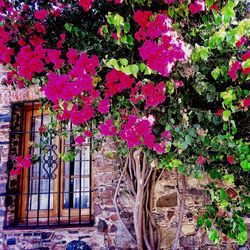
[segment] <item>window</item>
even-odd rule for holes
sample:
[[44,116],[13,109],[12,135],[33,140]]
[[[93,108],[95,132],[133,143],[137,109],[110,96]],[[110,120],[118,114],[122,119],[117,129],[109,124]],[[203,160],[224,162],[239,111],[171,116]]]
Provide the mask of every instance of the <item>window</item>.
[[[47,139],[43,150],[39,148],[31,146],[31,144],[39,144],[42,142],[39,128],[50,122],[50,117],[48,111],[40,111],[41,104],[34,102],[15,104],[12,108],[12,122],[10,136],[10,142],[11,146],[10,155],[39,155],[40,161],[34,164],[28,169],[22,169],[22,173],[18,176],[9,176],[8,186],[9,194],[13,201],[15,209],[15,213],[8,220],[8,224],[12,224],[18,226],[39,226],[62,225],[91,224],[92,220],[91,213],[91,166],[90,141],[81,145],[75,144],[72,131],[72,124],[67,125],[65,128],[57,128],[56,137],[48,133]],[[69,151],[74,153],[75,159],[68,161],[62,161],[60,155]],[[67,129],[69,136],[63,136],[61,132]]]

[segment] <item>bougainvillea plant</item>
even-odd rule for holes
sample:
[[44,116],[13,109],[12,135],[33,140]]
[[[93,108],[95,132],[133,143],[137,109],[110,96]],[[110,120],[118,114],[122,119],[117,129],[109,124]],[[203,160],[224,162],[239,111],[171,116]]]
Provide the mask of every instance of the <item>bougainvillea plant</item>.
[[[0,0],[0,63],[6,65],[9,71],[2,84],[18,88],[27,88],[32,85],[39,85],[45,96],[44,105],[50,109],[58,124],[71,121],[74,126],[75,141],[79,144],[83,143],[87,138],[99,133],[116,141],[118,153],[125,159],[119,183],[126,175],[131,181],[135,201],[134,218],[135,238],[139,249],[158,249],[160,242],[159,229],[152,216],[152,201],[154,184],[159,176],[159,170],[164,169],[171,171],[177,169],[183,176],[188,175],[197,178],[209,178],[209,183],[206,188],[210,202],[197,212],[197,225],[208,234],[209,239],[217,243],[231,239],[242,245],[247,241],[247,232],[244,217],[249,211],[250,203],[249,190],[250,150],[249,146],[250,68],[250,22],[245,1],[189,0],[115,0],[35,1],[29,0],[17,1]],[[31,157],[15,158],[15,167],[11,174],[18,174],[21,168],[31,166]],[[42,127],[40,133],[47,133],[47,127]],[[114,201],[118,210],[116,191]],[[90,123],[94,129],[89,131]]]

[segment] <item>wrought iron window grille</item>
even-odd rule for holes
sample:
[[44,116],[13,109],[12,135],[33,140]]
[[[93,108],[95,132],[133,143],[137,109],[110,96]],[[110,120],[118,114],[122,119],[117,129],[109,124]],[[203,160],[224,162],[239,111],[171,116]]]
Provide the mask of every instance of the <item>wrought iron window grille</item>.
[[[29,141],[36,143],[40,143],[42,139],[39,130],[40,127],[49,122],[50,117],[43,111],[38,113],[40,103],[36,101],[12,104],[12,113],[10,139],[10,156],[33,154],[39,155],[40,161],[34,164],[28,169],[22,169],[22,173],[17,176],[11,176],[10,171],[13,167],[11,160],[8,163],[8,179],[6,197],[6,211],[5,228],[14,227],[80,226],[79,225],[89,226],[93,225],[92,208],[92,184],[91,167],[92,163],[91,150],[91,140],[81,145],[75,144],[71,124],[66,128],[70,136],[66,139],[62,134],[62,129],[58,130],[56,136],[49,138],[49,143],[45,145],[47,152],[43,152],[41,148],[35,148],[29,145]],[[68,162],[61,161],[59,154],[69,151],[73,151],[76,155],[75,159]]]

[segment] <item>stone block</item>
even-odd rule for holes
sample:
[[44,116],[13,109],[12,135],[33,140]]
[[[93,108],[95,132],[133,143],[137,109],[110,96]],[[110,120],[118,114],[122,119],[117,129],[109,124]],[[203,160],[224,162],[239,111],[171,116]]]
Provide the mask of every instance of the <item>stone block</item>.
[[182,231],[184,235],[189,236],[194,235],[196,231],[196,226],[193,224],[183,224],[182,227]]
[[109,231],[112,233],[117,232],[117,230],[118,230],[116,225],[114,224],[112,224]]
[[44,239],[42,240],[46,239],[51,238],[49,237],[53,234],[50,232],[42,232],[41,235],[41,239]]
[[161,229],[161,239],[162,237],[161,245],[161,249],[171,249],[172,244],[175,237],[175,235],[176,229],[170,228],[165,228]]
[[100,219],[99,218],[97,229],[98,227],[98,232],[107,232],[108,228],[108,226],[106,222],[104,220]]
[[8,239],[7,240],[7,245],[16,245],[16,238],[10,238]]
[[177,206],[177,192],[172,192],[174,193],[167,194],[160,197],[158,199],[156,203],[156,206],[159,207],[173,207]]

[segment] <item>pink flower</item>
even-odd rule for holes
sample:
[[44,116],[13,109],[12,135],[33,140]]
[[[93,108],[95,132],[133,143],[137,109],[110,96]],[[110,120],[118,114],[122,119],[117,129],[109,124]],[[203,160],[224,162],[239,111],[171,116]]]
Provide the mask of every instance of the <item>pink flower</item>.
[[84,124],[88,121],[94,117],[94,108],[92,107],[84,107],[80,110],[78,110],[75,106],[73,110],[71,113],[71,119],[73,124],[76,125]]
[[228,72],[228,74],[232,79],[233,81],[237,79],[237,71],[242,69],[242,66],[240,62],[238,61],[234,61],[236,62],[233,62]]
[[239,48],[247,42],[247,37],[243,36],[244,37],[241,37],[239,41],[237,41],[235,45]]
[[21,168],[14,168],[16,169],[12,169],[10,172],[10,175],[13,176],[13,175],[17,175],[21,174],[21,170],[22,172]]
[[93,0],[80,0],[79,3],[79,4],[84,10],[85,11],[87,12],[91,7],[93,2],[95,1]]
[[118,93],[122,92],[124,90],[129,89],[131,88],[133,83],[134,83],[134,78],[131,77],[127,75],[122,72],[112,69],[106,76],[106,82],[105,86],[106,86],[105,94],[105,98],[111,97]]
[[34,13],[35,18],[42,21],[42,20],[46,19],[46,18],[48,14],[47,10],[43,9],[41,10],[39,10]]
[[150,11],[144,11],[138,10],[135,12],[134,19],[141,27],[142,25],[142,28],[145,28],[147,26],[150,16],[152,16],[152,12]]
[[197,164],[201,165],[204,164],[207,159],[206,157],[202,156],[198,156],[197,163]]
[[39,129],[39,133],[42,133],[47,132],[47,128],[43,125],[44,126],[39,127],[38,131]]
[[16,167],[19,168],[30,168],[32,164],[31,159],[31,155],[28,155],[24,157],[20,156],[17,156],[15,159],[16,163]]
[[161,138],[164,140],[171,141],[172,139],[172,135],[170,131],[168,130],[164,131],[161,135]]
[[64,62],[64,60],[60,58],[61,54],[61,51],[60,50],[52,49],[48,49],[47,52],[47,63],[53,63],[55,68],[58,69],[60,69],[62,66]]
[[180,87],[183,87],[184,86],[184,82],[179,80],[174,80],[174,86],[176,89]]
[[250,67],[248,68],[243,69],[242,74],[245,75],[250,74]]
[[78,58],[78,54],[76,49],[70,48],[66,55],[68,59],[68,62],[71,64],[75,64]]
[[86,140],[81,134],[79,137],[78,135],[75,139],[75,141],[77,144],[81,144],[85,142]]
[[86,130],[85,132],[84,130],[84,135],[87,137],[92,137],[92,132],[88,130]]
[[119,40],[119,37],[118,37],[117,33],[112,33],[111,35],[115,40]]
[[232,165],[236,162],[234,162],[234,157],[232,156],[227,156],[227,160],[230,165]]
[[210,10],[215,10],[218,14],[219,12],[219,8],[218,3],[214,3],[210,8]]
[[244,107],[248,108],[250,105],[250,98],[245,99],[243,100],[244,102]]
[[150,149],[154,149],[155,145],[155,136],[152,134],[148,134],[144,136],[143,144],[145,145]]
[[108,99],[103,99],[105,100],[101,100],[98,105],[98,110],[101,114],[105,114],[109,112],[110,104],[110,100]]
[[154,84],[149,82],[146,85],[142,87],[142,94],[144,97],[146,101],[145,109],[147,109],[149,107],[155,107],[164,102],[166,98],[165,94],[166,88],[164,81],[157,84],[154,87]]
[[165,0],[166,3],[170,5],[171,4],[173,4],[175,0]]
[[250,59],[250,49],[249,51],[242,55],[242,60],[245,61],[248,59]]
[[115,136],[117,133],[116,127],[114,126],[113,121],[114,120],[108,119],[106,120],[105,121],[105,122],[99,126],[99,129],[102,135],[107,136]]
[[224,111],[223,109],[217,109],[215,113],[216,116],[222,116],[222,115]]
[[154,149],[158,154],[162,154],[166,152],[165,148],[166,147],[162,145],[158,143],[159,144],[155,144]]
[[195,0],[193,4],[192,2],[189,6],[189,10],[194,14],[204,11],[205,11],[205,4],[204,0]]

